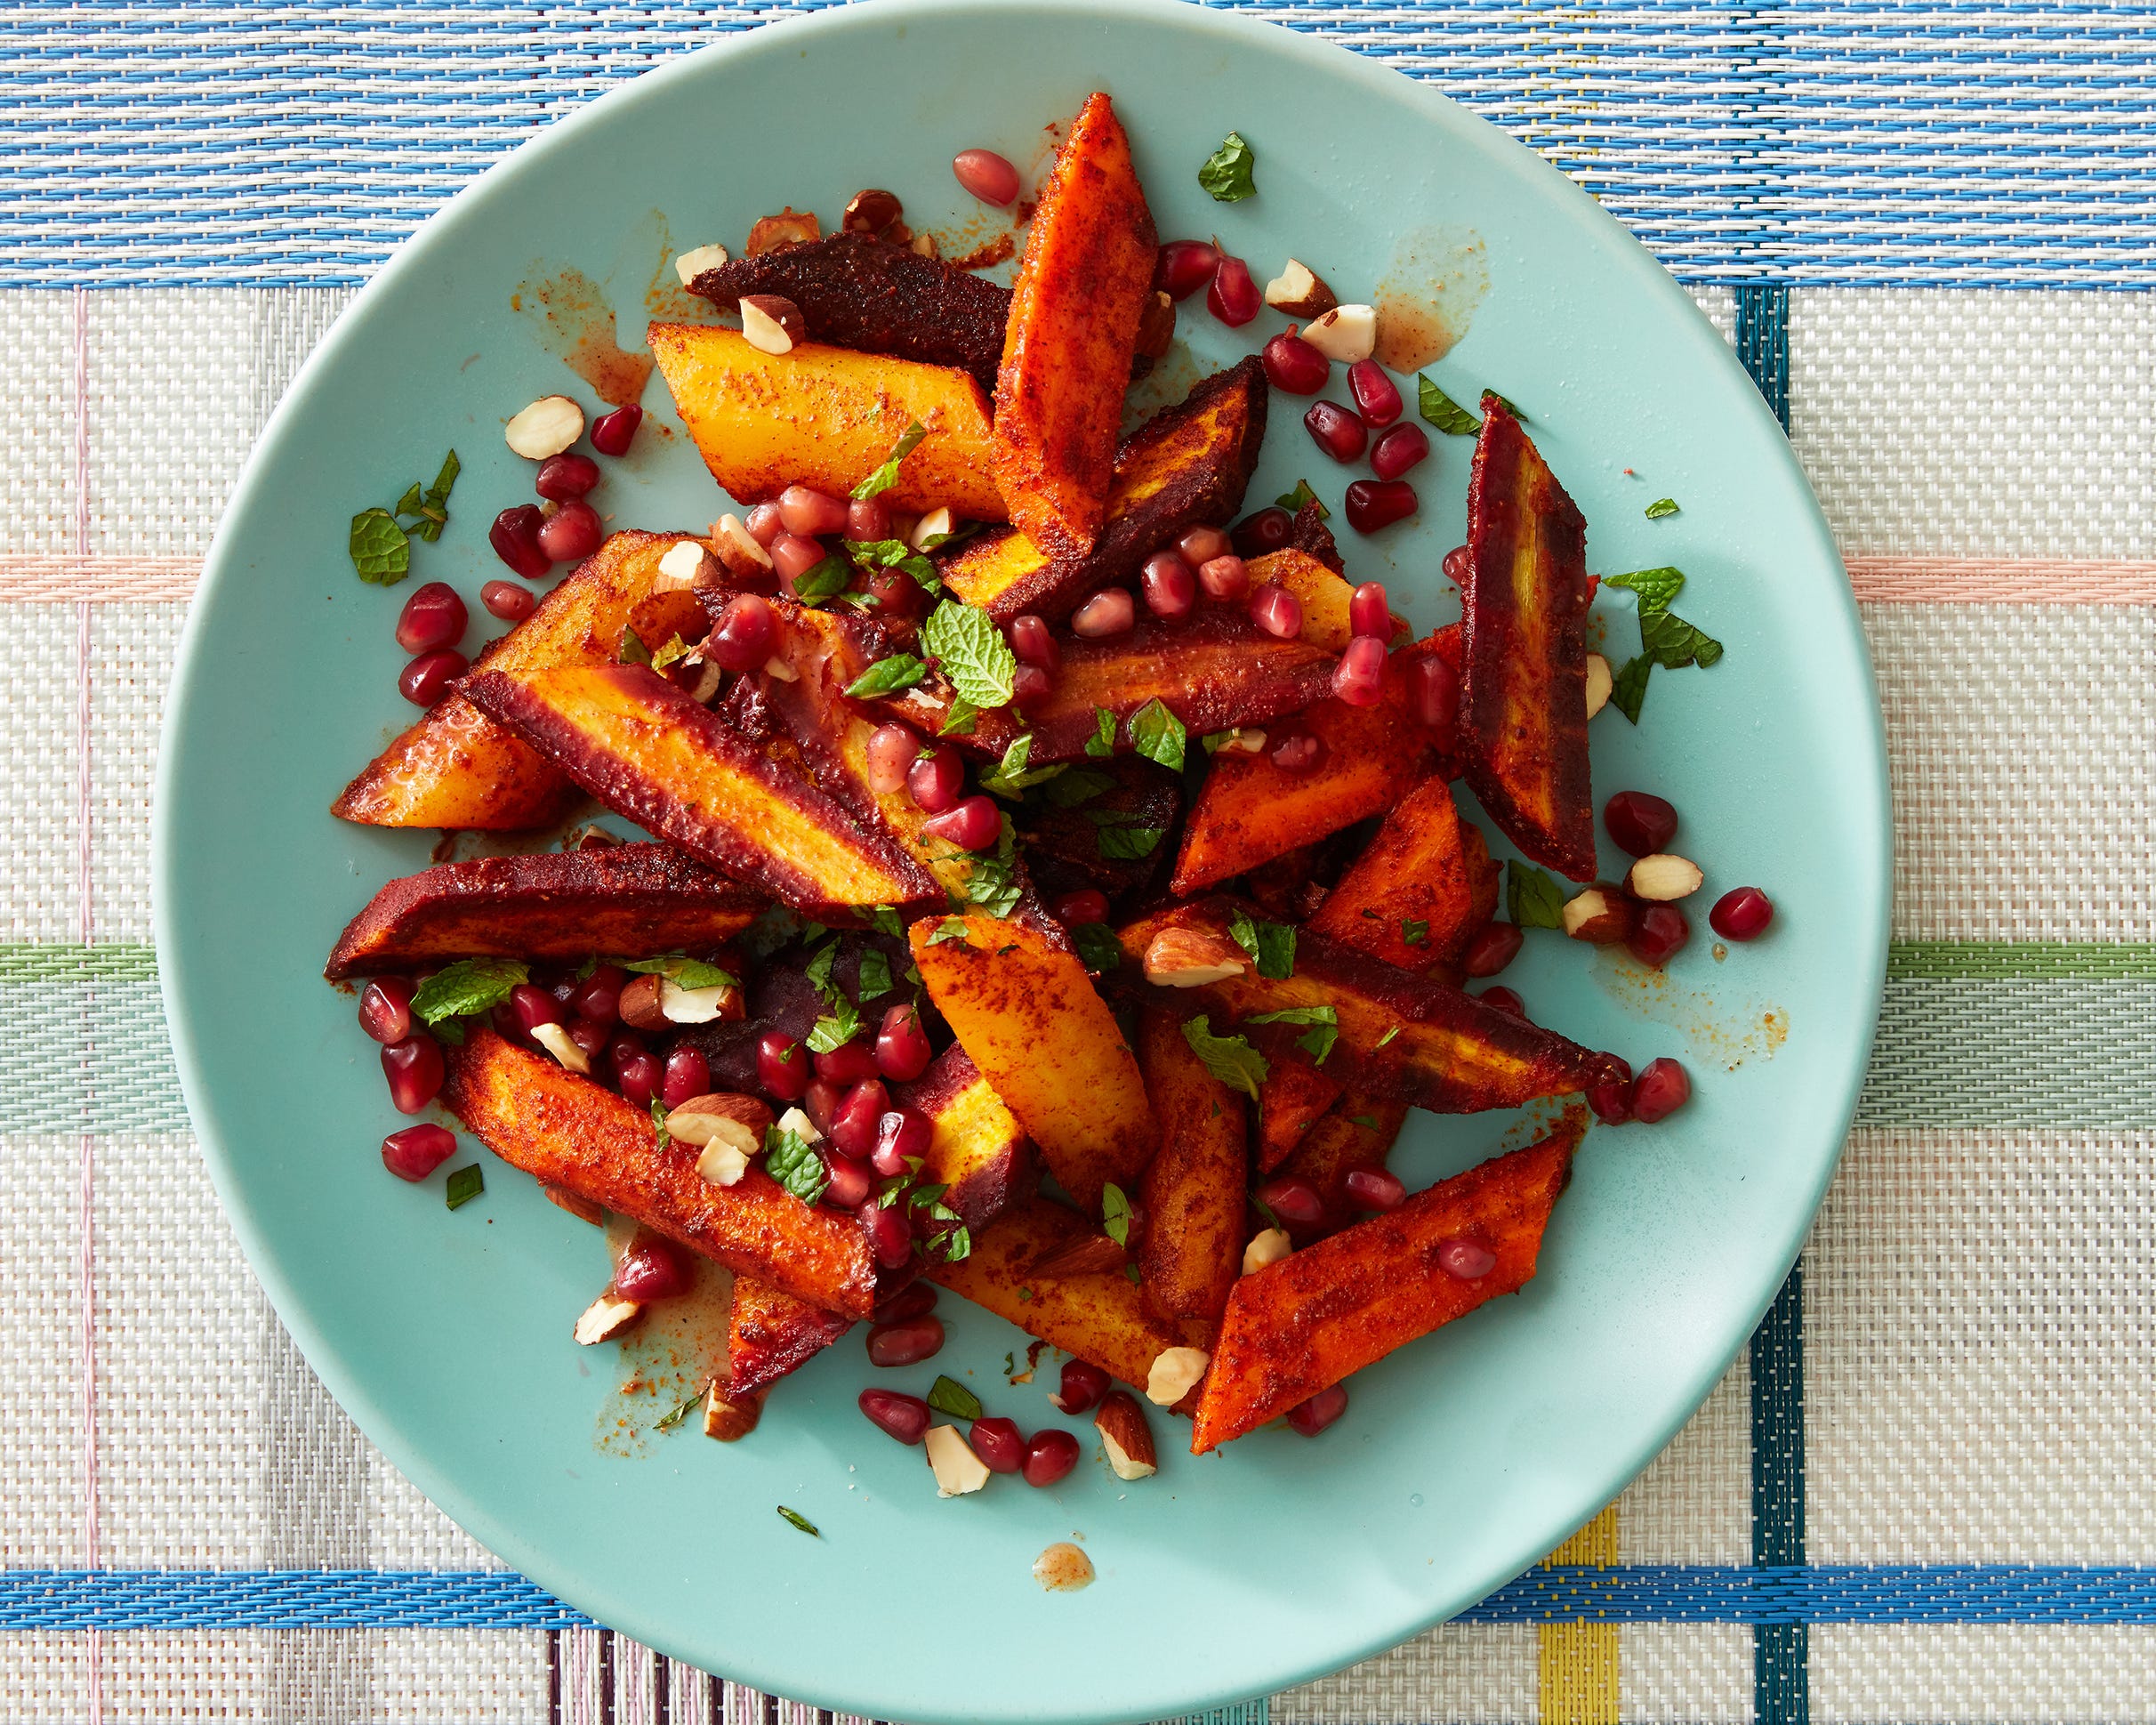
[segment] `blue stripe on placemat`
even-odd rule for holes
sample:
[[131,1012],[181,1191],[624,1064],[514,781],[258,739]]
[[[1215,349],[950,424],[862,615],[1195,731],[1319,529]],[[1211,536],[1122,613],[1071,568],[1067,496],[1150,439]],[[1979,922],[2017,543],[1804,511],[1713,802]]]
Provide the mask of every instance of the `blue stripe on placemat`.
[[[1788,1627],[1816,1624],[2023,1624],[2156,1626],[2156,1569],[1962,1566],[1784,1567],[1581,1566],[1535,1569],[1461,1614],[1460,1622],[1491,1624],[1557,1622],[1702,1623]],[[248,1571],[20,1571],[0,1572],[0,1632],[268,1628],[556,1629],[589,1626],[591,1621],[520,1576],[501,1572]]]
[[[2099,8],[2036,0],[1871,7],[1806,0],[1615,0],[1585,9],[1503,0],[1364,0],[1364,4],[1216,0],[1216,4],[1345,44],[1461,99],[1579,180],[1679,275],[1693,281],[2156,286],[2156,177],[2144,141],[2156,112],[2156,5],[2131,0]],[[342,285],[362,279],[423,216],[487,165],[560,115],[686,47],[776,17],[824,9],[824,1],[640,0],[639,4],[542,6],[527,0],[336,0],[237,12],[201,0],[48,0],[0,14],[0,125],[9,140],[10,173],[0,195],[0,285]]]

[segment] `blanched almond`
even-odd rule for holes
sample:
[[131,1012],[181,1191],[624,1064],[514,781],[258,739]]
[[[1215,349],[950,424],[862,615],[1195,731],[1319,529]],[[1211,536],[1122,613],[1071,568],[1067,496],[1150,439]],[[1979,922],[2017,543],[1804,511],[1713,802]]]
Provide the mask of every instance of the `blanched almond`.
[[1292,318],[1317,318],[1333,310],[1338,304],[1337,297],[1328,285],[1305,264],[1291,257],[1279,275],[1267,284],[1263,296],[1267,305]]
[[715,561],[702,543],[690,538],[677,542],[660,559],[656,576],[652,584],[655,592],[688,590],[699,585],[716,584]]
[[674,261],[677,273],[684,287],[691,286],[697,277],[706,271],[721,266],[728,261],[728,253],[722,245],[712,244],[694,248],[678,255]]
[[1374,308],[1365,304],[1341,305],[1319,316],[1302,328],[1301,338],[1332,360],[1351,364],[1370,358],[1374,349],[1376,318]]
[[783,355],[791,351],[804,336],[805,326],[800,309],[790,300],[779,295],[744,295],[739,302],[744,336],[751,345],[768,354]]
[[712,534],[720,560],[728,570],[737,576],[746,577],[771,569],[773,566],[768,552],[754,538],[740,518],[729,512],[722,515],[713,526]]
[[1698,891],[1703,882],[1702,871],[1690,860],[1671,853],[1658,853],[1638,858],[1633,864],[1627,878],[1627,887],[1636,897],[1648,901],[1665,902],[1681,899]]
[[721,984],[701,987],[686,987],[662,977],[658,1000],[659,1009],[665,1021],[675,1024],[696,1024],[743,1016],[741,1010],[729,1011],[729,996],[733,1005],[740,1006],[740,990],[732,985]]
[[683,1142],[700,1147],[720,1141],[752,1157],[762,1146],[765,1131],[772,1123],[771,1110],[760,1099],[739,1093],[714,1092],[688,1099],[667,1113],[665,1124],[669,1135]]
[[802,1109],[797,1107],[790,1107],[779,1117],[776,1123],[779,1129],[793,1133],[804,1141],[811,1144],[821,1141],[823,1135]]
[[1246,1245],[1242,1262],[1242,1273],[1248,1275],[1291,1254],[1293,1249],[1291,1238],[1283,1229],[1267,1228],[1255,1235]]
[[719,1138],[702,1149],[696,1165],[698,1175],[709,1185],[724,1189],[735,1185],[744,1177],[750,1165],[750,1157],[734,1143]]
[[1607,703],[1613,689],[1613,676],[1607,659],[1598,653],[1589,653],[1586,659],[1585,691],[1587,717],[1591,720]]
[[574,1340],[580,1345],[593,1345],[618,1335],[640,1316],[642,1308],[639,1302],[622,1299],[610,1290],[599,1297],[577,1318],[573,1331]]
[[505,439],[513,452],[529,460],[543,460],[567,450],[584,431],[584,413],[575,401],[563,395],[549,395],[533,402],[512,417],[505,428]]
[[1143,968],[1148,980],[1159,987],[1193,987],[1242,975],[1249,969],[1248,954],[1225,937],[1206,930],[1168,928],[1155,936],[1144,955]]
[[655,974],[641,974],[633,977],[623,987],[621,993],[618,1010],[622,1020],[634,1028],[647,1030],[663,1028],[669,1022],[660,1006],[662,979]]
[[949,536],[955,530],[956,523],[952,512],[947,507],[940,506],[930,510],[920,517],[906,542],[912,549],[921,550]]
[[925,1439],[928,1460],[937,1483],[939,1496],[947,1497],[979,1491],[987,1482],[991,1473],[954,1426],[940,1425],[929,1428]]
[[1118,1389],[1108,1391],[1098,1406],[1094,1423],[1109,1463],[1119,1479],[1131,1481],[1149,1476],[1157,1471],[1157,1451],[1141,1406],[1129,1391]]
[[1565,903],[1562,912],[1565,931],[1572,938],[1595,944],[1615,944],[1627,939],[1635,919],[1629,902],[1614,891],[1597,886],[1588,888]]
[[572,1039],[567,1028],[559,1024],[542,1024],[532,1028],[531,1036],[566,1068],[581,1076],[589,1076],[591,1069],[589,1059]]
[[1205,1350],[1185,1346],[1166,1349],[1152,1362],[1146,1388],[1146,1398],[1157,1405],[1172,1407],[1203,1377],[1211,1357]]

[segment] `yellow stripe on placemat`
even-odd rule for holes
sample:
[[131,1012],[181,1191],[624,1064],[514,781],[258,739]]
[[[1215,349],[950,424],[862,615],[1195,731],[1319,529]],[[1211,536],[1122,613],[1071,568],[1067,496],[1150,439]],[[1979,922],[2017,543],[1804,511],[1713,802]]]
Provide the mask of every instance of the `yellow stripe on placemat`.
[[[1599,1623],[1555,1623],[1538,1625],[1539,1725],[1620,1725],[1618,1624]],[[1618,1510],[1613,1503],[1544,1560],[1544,1566],[1613,1566],[1618,1560]]]

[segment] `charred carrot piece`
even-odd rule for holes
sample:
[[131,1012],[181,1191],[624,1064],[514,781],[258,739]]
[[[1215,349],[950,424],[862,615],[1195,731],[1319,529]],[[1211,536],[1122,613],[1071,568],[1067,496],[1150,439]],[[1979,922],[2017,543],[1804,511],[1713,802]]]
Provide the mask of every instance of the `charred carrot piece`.
[[853,1319],[823,1309],[749,1277],[737,1277],[734,1285],[728,1337],[729,1373],[726,1387],[730,1400],[745,1398],[790,1374],[849,1331]]
[[931,1124],[931,1138],[920,1175],[921,1182],[945,1187],[942,1201],[957,1213],[970,1231],[980,1232],[1031,1187],[1035,1171],[1033,1147],[1018,1121],[961,1046],[954,1044],[937,1057],[920,1077],[898,1088],[897,1100],[926,1114]]
[[1300,1243],[1335,1232],[1354,1220],[1358,1207],[1349,1198],[1344,1187],[1348,1175],[1358,1169],[1384,1169],[1405,1118],[1408,1105],[1350,1086],[1332,1107],[1313,1124],[1276,1173],[1280,1178],[1302,1180],[1317,1190],[1324,1213],[1316,1224],[1288,1223],[1289,1231]]
[[1141,1189],[1144,1235],[1137,1257],[1145,1302],[1155,1315],[1170,1322],[1218,1319],[1239,1270],[1245,1234],[1249,1165],[1244,1097],[1211,1076],[1183,1035],[1181,1014],[1152,1005],[1141,1014],[1139,1053],[1152,1106],[1161,1125],[1160,1149],[1146,1169]]
[[1342,1094],[1342,1085],[1276,1032],[1265,1050],[1268,1061],[1267,1077],[1259,1085],[1260,1131],[1256,1162],[1259,1173],[1270,1173],[1295,1149],[1314,1124]]
[[1462,665],[1460,739],[1464,774],[1485,809],[1525,855],[1576,880],[1592,880],[1597,865],[1585,704],[1585,623],[1589,607],[1583,518],[1512,415],[1496,398],[1487,395],[1468,489],[1468,567],[1462,584]]
[[[1412,1197],[1396,1211],[1366,1220],[1237,1280],[1219,1330],[1196,1414],[1191,1449],[1201,1454],[1253,1429],[1404,1345],[1523,1286],[1533,1277],[1550,1213],[1567,1180],[1581,1128],[1575,1121],[1538,1144],[1496,1158]],[[1464,1240],[1474,1242],[1494,1259],[1482,1275],[1464,1278],[1446,1268],[1445,1248]]]
[[1490,916],[1495,902],[1495,867],[1476,833],[1460,820],[1450,787],[1441,776],[1428,777],[1392,810],[1368,847],[1348,869],[1309,923],[1309,928],[1399,967],[1419,970],[1453,961]]

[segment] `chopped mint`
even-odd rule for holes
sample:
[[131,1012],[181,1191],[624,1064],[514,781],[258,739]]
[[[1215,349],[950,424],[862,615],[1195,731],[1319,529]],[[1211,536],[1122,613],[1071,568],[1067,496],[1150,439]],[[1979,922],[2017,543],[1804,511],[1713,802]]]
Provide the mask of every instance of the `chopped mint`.
[[926,428],[917,421],[910,424],[896,443],[887,459],[854,488],[850,495],[856,499],[866,501],[897,484],[901,462],[926,438]]
[[1204,162],[1198,172],[1198,182],[1217,202],[1234,203],[1254,196],[1254,150],[1238,133],[1231,131],[1219,148]]
[[1186,1020],[1182,1027],[1186,1041],[1217,1080],[1257,1100],[1259,1086],[1269,1074],[1269,1063],[1242,1036],[1217,1036],[1211,1033],[1209,1016],[1202,1015]]
[[1182,721],[1157,697],[1148,700],[1129,721],[1130,736],[1138,753],[1172,770],[1180,770],[1184,764],[1187,733]]
[[504,1002],[516,987],[529,980],[528,967],[521,962],[506,957],[457,959],[432,975],[415,990],[411,1004],[415,1014],[430,1026],[447,1019],[482,1013]]
[[983,610],[946,599],[939,602],[921,631],[921,642],[961,697],[982,711],[1004,706],[1013,697],[1017,657],[998,628]]
[[446,1193],[446,1207],[453,1211],[484,1193],[483,1172],[479,1165],[474,1164],[454,1171],[447,1177]]
[[1506,864],[1507,904],[1509,919],[1516,927],[1563,929],[1564,891],[1546,871],[1515,859]]

